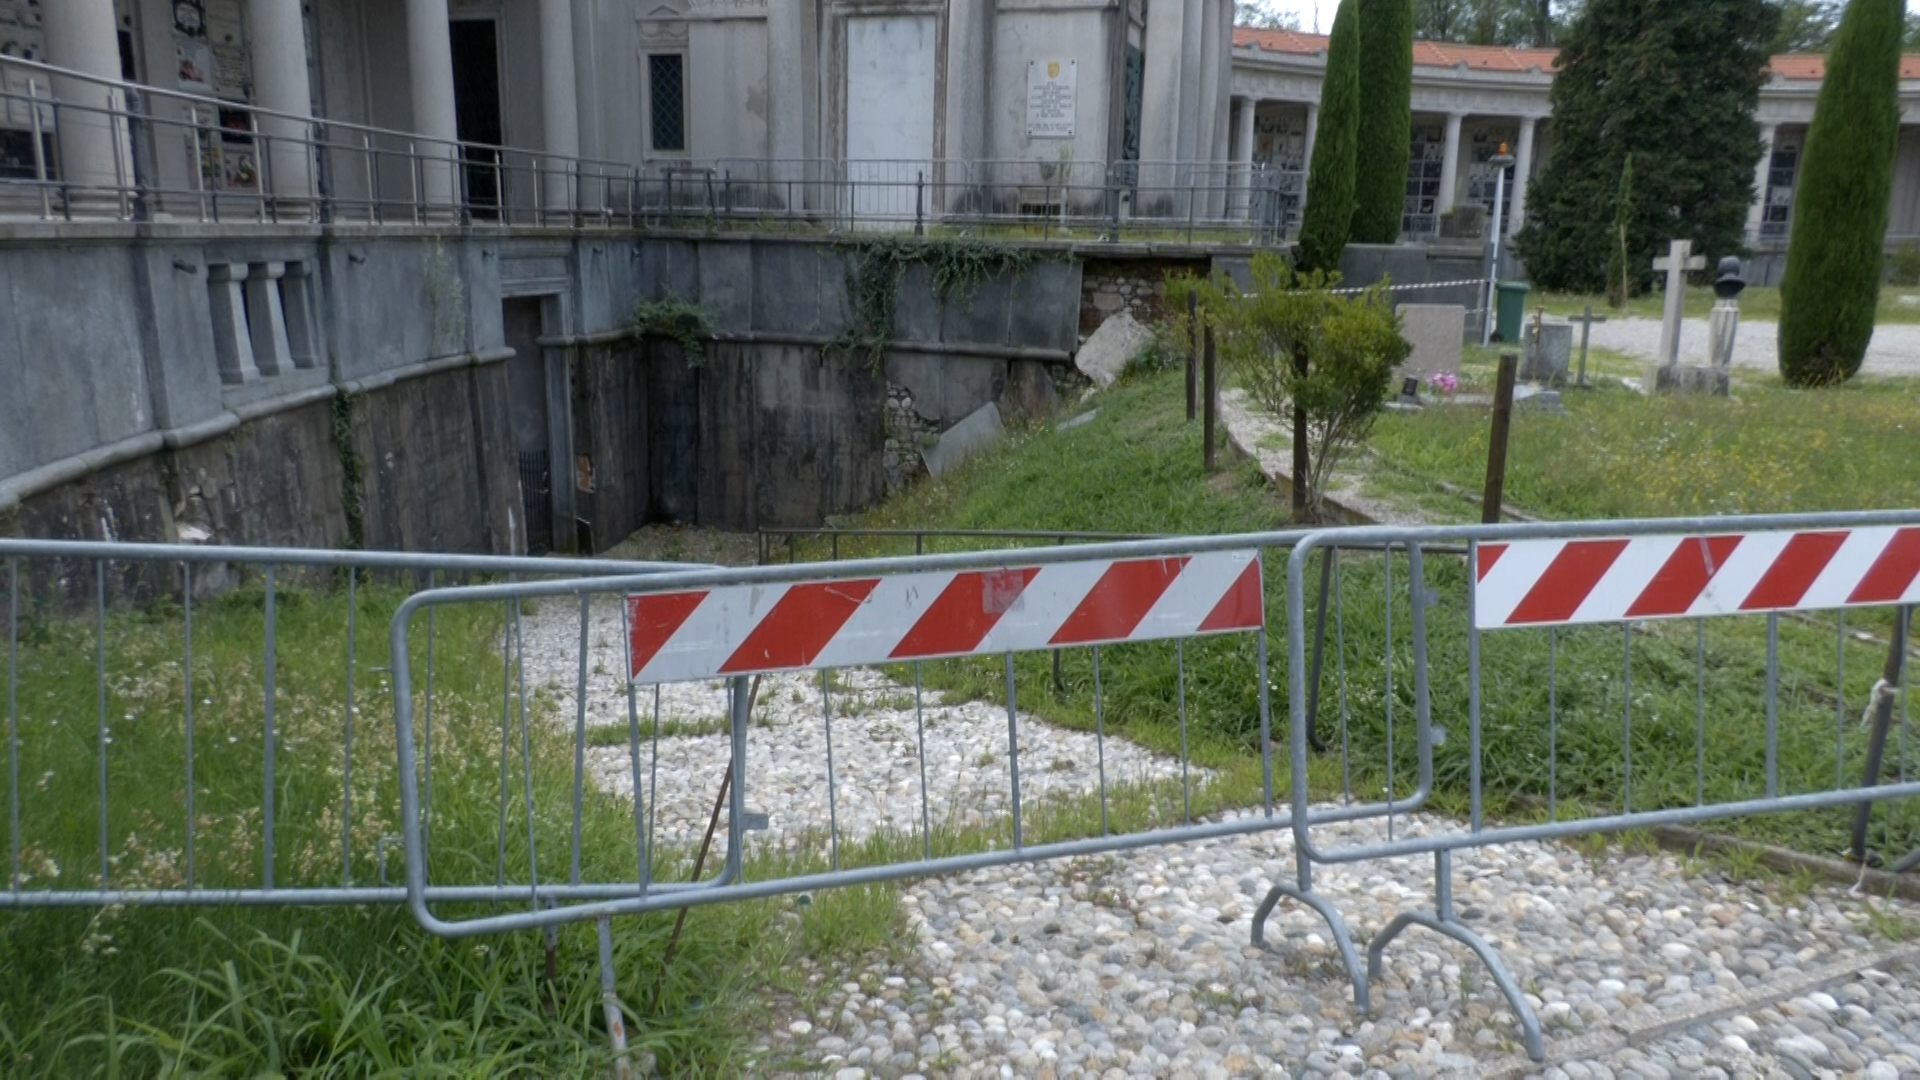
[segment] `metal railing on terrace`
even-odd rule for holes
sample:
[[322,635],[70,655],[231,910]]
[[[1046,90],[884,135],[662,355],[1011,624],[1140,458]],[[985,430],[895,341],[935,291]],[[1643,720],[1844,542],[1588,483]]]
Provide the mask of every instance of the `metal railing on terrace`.
[[994,232],[1025,237],[1273,242],[1297,230],[1305,190],[1302,172],[1223,162],[757,159],[615,161],[467,141],[281,112],[217,98],[110,80],[10,57],[0,57],[0,127],[21,134],[0,149],[0,217],[47,220],[427,224],[845,232],[876,231]]

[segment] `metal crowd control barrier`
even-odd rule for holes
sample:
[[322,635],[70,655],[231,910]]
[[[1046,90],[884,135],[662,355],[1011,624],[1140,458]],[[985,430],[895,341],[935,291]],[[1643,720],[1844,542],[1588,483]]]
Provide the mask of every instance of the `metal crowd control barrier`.
[[[1292,533],[1253,538],[1208,538],[675,573],[629,578],[436,589],[415,595],[396,612],[392,626],[403,832],[409,903],[421,924],[437,934],[462,936],[922,876],[1285,828],[1289,819],[1275,803],[1266,703],[1266,623],[1258,546],[1291,541]],[[638,874],[633,880],[518,885],[526,910],[459,919],[436,914],[436,902],[469,899],[472,887],[445,883],[431,873],[414,762],[417,751],[408,655],[414,621],[422,614],[462,604],[578,597],[584,643],[595,595],[625,602],[625,735]],[[1184,676],[1184,651],[1197,637],[1251,636],[1246,675],[1258,680],[1266,814],[1210,824],[1192,817],[1194,777],[1184,754],[1178,776],[1177,825],[1129,832],[1108,828],[1110,786],[1099,696],[1099,649],[1138,641],[1169,643]],[[918,814],[888,825],[917,835],[917,854],[852,867],[838,817],[844,766],[833,757],[833,670],[897,664],[914,671],[913,715],[919,742]],[[1005,811],[986,816],[1011,842],[1006,848],[936,856],[932,840],[935,796],[927,782],[921,665],[938,659],[999,658],[1006,677]],[[752,677],[794,672],[817,673],[824,733],[825,842],[808,849],[830,865],[747,880],[743,858],[757,780],[748,751]],[[670,886],[651,879],[658,860],[660,685],[729,680],[728,743],[723,762],[728,780],[725,867],[716,878]],[[1068,649],[1087,652],[1093,668],[1101,835],[1037,841],[1032,827],[1047,800],[1030,790],[1043,784],[1021,771],[1021,727],[1014,666],[1018,654]],[[574,747],[585,755],[588,688],[583,648]],[[576,759],[574,821],[577,853],[579,791],[586,764]],[[641,687],[653,698],[653,718],[642,717]],[[643,756],[642,733],[651,727],[652,748]]]
[[[1909,798],[1920,793],[1902,766],[1897,782],[1879,786],[1877,776],[1913,606],[1920,602],[1920,511],[1659,521],[1457,527],[1339,529],[1316,533],[1294,547],[1288,567],[1290,755],[1297,880],[1272,889],[1255,916],[1256,932],[1281,897],[1310,902],[1328,918],[1363,1008],[1387,947],[1408,926],[1423,926],[1466,945],[1484,962],[1518,1018],[1531,1057],[1545,1057],[1540,1023],[1496,949],[1461,922],[1452,905],[1452,856],[1455,851],[1506,844]],[[1410,613],[1417,787],[1409,797],[1396,799],[1392,713],[1386,723],[1387,803],[1373,806],[1388,825],[1385,839],[1335,849],[1315,838],[1307,785],[1310,693],[1306,636],[1308,563],[1315,552],[1363,541],[1405,549],[1405,604]],[[1466,700],[1447,703],[1465,710],[1467,776],[1471,810],[1465,831],[1394,836],[1394,819],[1419,806],[1433,790],[1436,751],[1449,737],[1436,721],[1430,634],[1438,610],[1451,601],[1465,642]],[[1435,858],[1435,908],[1401,913],[1371,939],[1365,976],[1340,916],[1312,894],[1313,867],[1429,853]],[[1783,619],[1814,620],[1813,634],[1834,636],[1833,784],[1798,777],[1816,790],[1791,791],[1781,772],[1781,739],[1806,740],[1808,718],[1784,716],[1781,652]],[[1562,668],[1590,670],[1596,640],[1618,663],[1618,701],[1608,692],[1601,709],[1621,725],[1618,807],[1581,812],[1558,797],[1556,769],[1563,710],[1591,720],[1591,687],[1560,680]],[[1488,825],[1483,714],[1497,695],[1529,714],[1543,703],[1547,763],[1546,822]],[[1869,764],[1864,784],[1847,783],[1850,714],[1845,681],[1848,612],[1878,608],[1893,612],[1893,678],[1874,685],[1865,704],[1878,714],[1863,757]],[[1764,775],[1756,790],[1709,799],[1706,736],[1710,713],[1714,725],[1752,724]],[[1681,720],[1636,710],[1633,663],[1637,637],[1665,665],[1691,651],[1695,678],[1679,689],[1694,715]],[[1546,677],[1502,686],[1482,685],[1489,648],[1512,660],[1528,635],[1545,637]],[[1743,643],[1708,626],[1736,620],[1765,620],[1763,678],[1716,666]],[[1427,554],[1438,546],[1465,543],[1467,558],[1437,589],[1430,587]],[[1659,770],[1652,795],[1634,788],[1636,742],[1642,742],[1641,771]],[[1728,716],[1718,690],[1751,692]],[[1396,594],[1389,561],[1384,589],[1389,621]],[[1647,752],[1678,743],[1689,751],[1682,759]],[[1509,723],[1507,738],[1527,738],[1528,730]],[[1708,682],[1715,682],[1716,708],[1708,709]],[[1690,621],[1692,634],[1673,630],[1678,620]],[[1674,785],[1675,767],[1694,783]],[[1812,613],[1830,614],[1831,630]],[[1746,763],[1721,761],[1723,771]]]

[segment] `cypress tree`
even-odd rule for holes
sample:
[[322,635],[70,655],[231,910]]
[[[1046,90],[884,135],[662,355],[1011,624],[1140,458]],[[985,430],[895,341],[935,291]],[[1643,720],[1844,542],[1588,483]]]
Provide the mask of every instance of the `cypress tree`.
[[1528,212],[1516,245],[1536,289],[1596,293],[1607,287],[1606,270],[1620,243],[1615,220],[1618,187],[1628,153],[1633,155],[1633,194],[1626,260],[1632,292],[1643,292],[1651,279],[1651,262],[1674,239],[1691,239],[1694,251],[1712,259],[1741,251],[1761,144],[1754,115],[1779,14],[1766,0],[1589,0],[1566,33],[1551,91],[1552,140],[1545,164],[1528,189]]
[[1315,144],[1309,171],[1306,201],[1298,244],[1298,266],[1308,270],[1336,271],[1349,236],[1355,205],[1355,176],[1359,83],[1358,33],[1355,24],[1357,0],[1341,0],[1331,29]]
[[1393,243],[1399,239],[1402,226],[1410,148],[1410,110],[1414,16],[1412,0],[1358,0],[1360,78],[1358,139],[1356,153],[1356,206],[1350,229],[1353,243]]
[[1780,371],[1788,385],[1806,387],[1838,384],[1858,373],[1874,326],[1899,129],[1898,85],[1903,14],[1902,0],[1851,0],[1836,34],[1808,136],[1793,209],[1778,333]]

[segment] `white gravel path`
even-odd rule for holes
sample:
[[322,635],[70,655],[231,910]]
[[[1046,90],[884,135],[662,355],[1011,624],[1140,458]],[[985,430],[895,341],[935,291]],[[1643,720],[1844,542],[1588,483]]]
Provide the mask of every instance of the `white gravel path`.
[[[1276,909],[1264,949],[1250,946],[1251,914],[1275,877],[1292,874],[1291,834],[1268,834],[925,880],[902,888],[910,939],[897,962],[877,958],[809,1015],[787,1016],[759,1041],[769,1068],[832,1076],[1064,1077],[1333,1075],[1418,1076],[1542,1073],[1550,1077],[1920,1076],[1920,952],[1872,935],[1873,924],[1920,926],[1920,909],[1819,886],[1800,898],[1733,881],[1665,855],[1588,858],[1563,845],[1525,844],[1460,854],[1454,863],[1457,913],[1502,953],[1546,1027],[1549,1065],[1538,1069],[1521,1056],[1516,1018],[1471,954],[1418,928],[1388,949],[1371,1016],[1358,1014],[1320,918],[1291,902]],[[833,727],[839,825],[846,839],[919,825],[918,756],[911,692],[872,672],[846,672]],[[825,843],[824,725],[817,680],[793,675],[764,681],[750,741],[748,806],[770,813],[772,828],[752,841],[787,848]],[[1004,709],[928,699],[927,759],[935,822],[1000,820],[1006,808]],[[1316,885],[1363,942],[1400,910],[1431,908],[1432,861],[1406,859],[1317,869]],[[697,843],[727,756],[722,735],[663,737],[659,774],[662,841]],[[1034,797],[1096,789],[1093,739],[1021,717],[1023,777]],[[579,608],[554,602],[524,623],[530,674],[573,716]],[[617,605],[595,606],[587,687],[590,725],[627,724]],[[663,690],[662,721],[691,731],[716,730],[726,706],[719,684]],[[1177,779],[1180,764],[1111,737],[1106,744],[1109,781]],[[632,790],[626,747],[594,750],[595,775],[612,791]],[[1383,823],[1329,826],[1315,836],[1331,848],[1382,837]],[[1458,822],[1425,816],[1398,820],[1397,836],[1459,829]]]
[[[1876,327],[1862,369],[1864,374],[1884,376],[1920,376],[1920,325],[1890,324]],[[1591,347],[1646,359],[1657,356],[1661,325],[1659,320],[1636,318],[1611,319],[1592,325]],[[1741,368],[1777,371],[1777,323],[1743,320],[1736,334],[1734,363]],[[1683,362],[1705,363],[1708,339],[1706,319],[1684,319],[1679,352]]]

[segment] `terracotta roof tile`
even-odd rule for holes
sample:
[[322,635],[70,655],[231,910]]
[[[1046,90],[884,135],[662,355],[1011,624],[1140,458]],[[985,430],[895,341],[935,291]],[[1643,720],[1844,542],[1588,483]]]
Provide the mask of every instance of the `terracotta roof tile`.
[[[1518,73],[1534,70],[1549,73],[1555,68],[1557,50],[1492,47],[1420,41],[1414,43],[1414,64],[1424,67],[1453,68],[1464,64],[1467,70]],[[1329,37],[1295,31],[1235,27],[1234,38],[1235,47],[1256,47],[1267,52],[1297,55],[1324,54]],[[1815,54],[1784,54],[1771,58],[1769,68],[1776,77],[1792,81],[1819,81],[1825,77],[1825,56]],[[1900,75],[1902,80],[1920,80],[1920,55],[1910,54],[1902,56]]]

